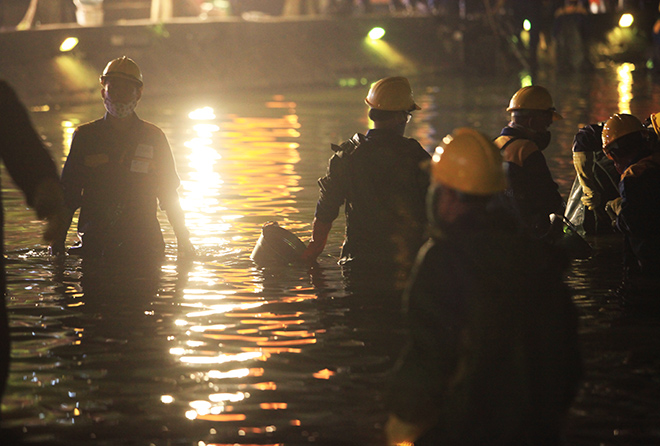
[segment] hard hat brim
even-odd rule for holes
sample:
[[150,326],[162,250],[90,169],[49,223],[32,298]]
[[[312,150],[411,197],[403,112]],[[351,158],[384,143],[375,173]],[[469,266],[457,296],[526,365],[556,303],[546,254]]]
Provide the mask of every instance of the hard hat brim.
[[367,98],[364,99],[365,104],[374,109],[386,111],[403,111],[408,112],[421,110],[421,108],[418,104],[413,102],[412,107],[408,110],[394,109],[390,109],[392,110],[371,103]]
[[131,81],[135,83],[139,86],[141,87],[143,86],[143,82],[136,78],[132,76],[119,72],[113,72],[100,76],[100,80],[102,84],[106,79],[113,77],[124,79]]

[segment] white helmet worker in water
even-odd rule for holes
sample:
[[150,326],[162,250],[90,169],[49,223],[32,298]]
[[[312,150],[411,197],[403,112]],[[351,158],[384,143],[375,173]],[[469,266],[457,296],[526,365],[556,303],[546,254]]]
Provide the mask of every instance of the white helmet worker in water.
[[365,99],[373,126],[365,135],[358,133],[340,145],[331,145],[334,153],[330,160],[326,175],[318,181],[320,192],[313,223],[312,238],[303,256],[304,262],[313,263],[323,250],[333,221],[337,218],[340,208],[344,205],[347,220],[345,238],[341,254],[340,264],[357,268],[363,265],[370,270],[390,271],[390,277],[407,275],[417,250],[421,245],[426,224],[425,195],[428,184],[428,176],[420,167],[420,163],[431,158],[417,141],[403,136],[413,112],[421,109],[415,102],[409,80],[403,77],[388,77],[375,82],[371,87]]
[[420,251],[404,294],[409,342],[394,371],[387,400],[390,416],[385,428],[388,445],[413,444],[417,446],[454,445],[487,445],[497,438],[497,444],[559,445],[560,427],[578,387],[580,364],[577,342],[577,314],[562,278],[561,264],[543,242],[521,235],[508,212],[496,207],[494,197],[504,191],[507,186],[502,158],[497,147],[485,136],[474,129],[459,128],[445,138],[433,157],[429,203],[435,230]]
[[[187,257],[194,254],[177,191],[180,183],[169,144],[163,132],[156,126],[140,119],[134,111],[142,95],[143,79],[141,70],[132,59],[123,56],[109,62],[100,76],[101,94],[107,112],[103,118],[81,125],[74,133],[70,150],[61,177],[66,203],[72,215],[80,207],[78,231],[82,239],[82,249],[74,251],[86,257],[123,264],[158,265],[162,260],[165,246],[157,215],[158,206],[165,211],[176,237],[180,256]],[[63,253],[67,235],[65,231],[51,247],[55,254]]]

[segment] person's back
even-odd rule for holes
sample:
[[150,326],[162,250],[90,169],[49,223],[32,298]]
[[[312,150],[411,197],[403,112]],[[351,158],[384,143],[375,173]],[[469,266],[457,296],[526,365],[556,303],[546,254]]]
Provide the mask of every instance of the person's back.
[[620,197],[607,203],[606,208],[616,219],[616,226],[625,236],[623,283],[619,290],[619,294],[627,303],[643,303],[647,301],[656,305],[660,273],[660,237],[657,229],[660,224],[660,156],[656,149],[657,137],[656,131],[650,132],[637,117],[629,114],[614,114],[604,125],[602,135],[603,151],[608,158],[612,160],[621,177],[619,184]]
[[646,276],[657,278],[660,273],[660,223],[660,153],[654,153],[638,161],[626,169],[621,177],[621,182],[619,186],[622,198],[621,210],[618,216],[617,225],[627,237],[629,245],[637,261],[640,272]]
[[396,256],[403,256],[411,261],[422,243],[426,224],[425,195],[428,184],[428,178],[420,167],[421,162],[428,159],[428,155],[416,141],[386,130],[369,130],[361,144],[349,155],[344,154],[335,161],[343,163],[343,181],[345,189],[345,210],[347,222],[346,237],[341,256],[343,260],[357,259],[369,263],[392,262]]
[[[584,230],[586,234],[608,233],[612,231],[611,220],[605,211],[605,204],[619,196],[618,187],[619,176],[612,161],[606,157],[602,151],[602,129],[605,121],[581,127],[574,137],[572,148],[573,165],[576,172],[576,181],[566,207],[566,216],[576,226]],[[581,190],[576,189],[578,184]]]
[[563,255],[539,239],[532,238],[516,228],[516,218],[493,199],[507,187],[501,157],[491,141],[473,129],[457,129],[433,158],[429,208],[434,220],[432,237],[420,251],[405,294],[410,341],[394,373],[389,402],[391,415],[385,429],[390,442],[414,441],[416,445],[485,446],[558,445],[565,416],[577,390],[581,369],[577,338],[577,314],[562,278],[563,268],[567,262]]
[[524,223],[533,234],[540,237],[546,234],[550,227],[549,215],[553,213],[563,216],[564,206],[563,200],[553,179],[542,151],[549,145],[551,134],[548,129],[552,122],[562,118],[555,110],[550,93],[542,86],[527,86],[517,91],[511,99],[507,109],[511,114],[511,121],[501,132],[495,143],[500,149],[504,160],[508,165],[507,175],[509,184],[506,193]]
[[[439,421],[431,431],[415,444],[436,444],[441,440],[451,445],[523,444],[527,445],[558,444],[558,436],[567,410],[575,394],[580,371],[576,335],[577,315],[571,303],[569,292],[561,280],[562,257],[547,255],[549,249],[539,241],[518,236],[504,227],[495,228],[493,220],[506,224],[506,217],[496,214],[472,215],[457,223],[457,229],[431,241],[416,279],[428,289],[436,289],[432,294],[433,302],[410,303],[411,307],[428,314],[409,315],[414,319],[418,317],[432,317],[444,322],[419,335],[433,339],[457,335],[455,357],[443,348],[429,349],[429,361],[438,361],[433,367],[442,368],[442,362],[455,360],[459,367],[446,377],[451,383],[450,388],[430,390],[431,397],[441,401]],[[412,288],[409,295],[418,297],[424,294]]]
[[413,111],[421,109],[414,101],[409,81],[402,77],[388,77],[374,83],[365,99],[365,103],[370,106],[369,116],[375,126],[365,135],[357,134],[339,146],[333,145],[334,154],[330,160],[326,175],[319,179],[320,194],[313,223],[312,239],[303,254],[303,260],[311,264],[324,249],[332,223],[337,218],[341,206],[345,206],[346,232],[340,263],[355,268],[371,270],[389,269],[392,275],[407,277],[417,249],[421,246],[426,225],[425,197],[428,186],[428,176],[420,165],[431,158],[417,141],[403,136]]
[[[17,187],[24,193],[27,203],[35,209],[39,218],[48,220],[48,225],[44,233],[44,239],[51,242],[57,233],[63,229],[66,214],[56,166],[38,134],[32,125],[28,111],[20,101],[12,87],[4,81],[0,80],[0,141],[0,158]],[[0,195],[0,401],[4,391],[9,371],[10,351],[10,335],[5,298],[6,284],[4,250],[4,212]]]

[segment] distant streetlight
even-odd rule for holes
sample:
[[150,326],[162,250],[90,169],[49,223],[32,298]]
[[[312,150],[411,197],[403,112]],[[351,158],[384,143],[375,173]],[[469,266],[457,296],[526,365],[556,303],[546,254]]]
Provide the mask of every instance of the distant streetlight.
[[629,27],[633,24],[634,20],[634,19],[633,15],[629,13],[624,13],[621,17],[619,21],[619,26],[623,28],[625,28]]
[[378,40],[382,38],[385,34],[385,30],[381,27],[375,27],[369,31],[368,35],[369,39],[374,40]]
[[67,52],[72,50],[76,47],[79,42],[79,40],[75,37],[68,37],[61,43],[60,48],[59,48],[61,52]]

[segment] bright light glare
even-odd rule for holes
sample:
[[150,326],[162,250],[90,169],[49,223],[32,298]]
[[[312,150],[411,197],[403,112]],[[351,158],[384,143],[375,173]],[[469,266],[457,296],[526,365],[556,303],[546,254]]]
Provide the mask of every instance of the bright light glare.
[[382,38],[385,34],[385,30],[381,27],[375,27],[369,31],[368,35],[369,39],[374,40],[378,40]]
[[527,19],[526,18],[523,22],[523,29],[526,31],[530,31],[532,27],[531,21]]
[[633,24],[634,20],[633,16],[629,13],[624,13],[621,17],[619,21],[619,26],[623,28],[625,28],[629,27]]
[[193,120],[211,120],[216,118],[213,108],[207,106],[193,111],[189,113],[189,118]]
[[630,113],[630,105],[632,98],[633,72],[635,69],[635,65],[631,63],[624,63],[617,68],[618,86],[617,90],[619,97],[618,105],[619,113]]
[[76,47],[79,42],[79,40],[75,37],[69,37],[64,40],[60,46],[60,51],[63,52],[67,52],[72,50]]

